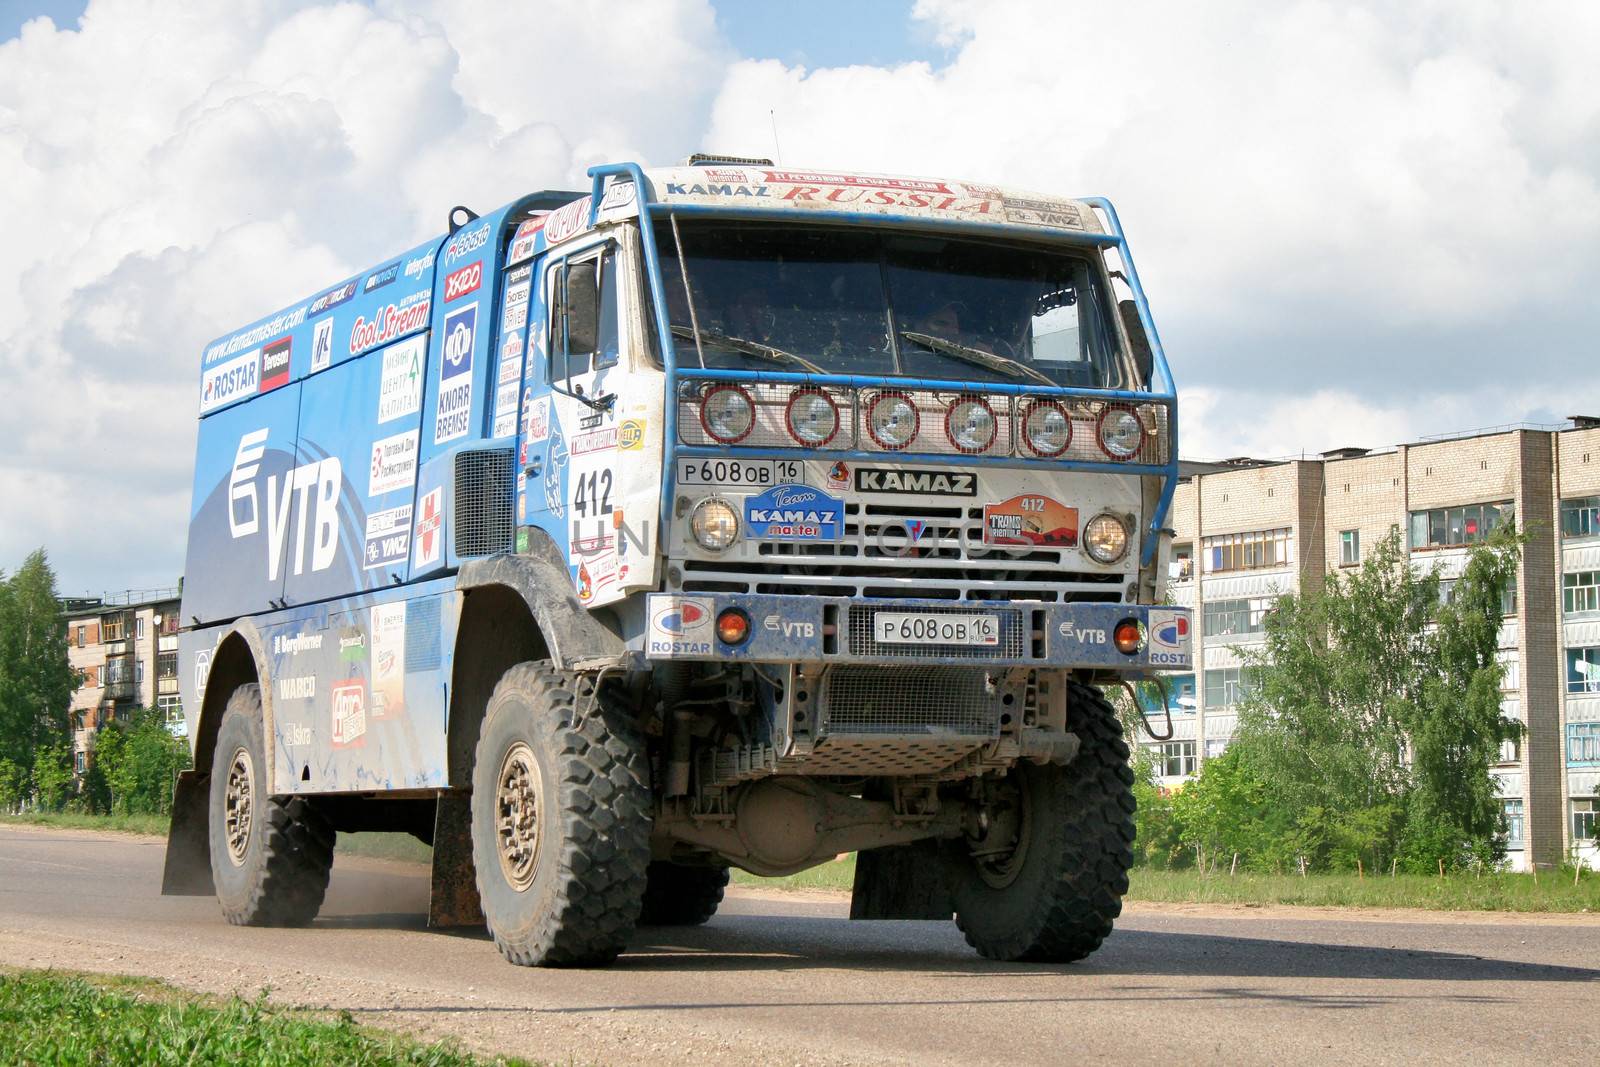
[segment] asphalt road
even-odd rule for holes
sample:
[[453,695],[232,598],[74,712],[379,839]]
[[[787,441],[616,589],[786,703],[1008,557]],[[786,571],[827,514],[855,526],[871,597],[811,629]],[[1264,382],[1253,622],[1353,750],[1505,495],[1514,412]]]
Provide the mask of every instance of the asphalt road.
[[951,923],[849,923],[840,899],[746,893],[731,898],[710,925],[692,930],[643,930],[618,966],[594,971],[523,970],[503,963],[486,937],[425,929],[426,878],[420,867],[340,857],[322,917],[308,930],[230,928],[211,899],[159,897],[162,843],[149,839],[0,826],[0,965],[60,967],[151,975],[197,990],[252,993],[267,985],[281,1002],[347,1010],[375,1024],[562,1063],[737,1063],[1296,1062],[1597,1062],[1600,1050],[1600,922],[1592,915],[1530,923],[1495,917],[1422,917],[1422,921],[1355,921],[1336,914],[1135,906],[1100,953],[1085,963],[1064,967],[991,964],[972,955]]

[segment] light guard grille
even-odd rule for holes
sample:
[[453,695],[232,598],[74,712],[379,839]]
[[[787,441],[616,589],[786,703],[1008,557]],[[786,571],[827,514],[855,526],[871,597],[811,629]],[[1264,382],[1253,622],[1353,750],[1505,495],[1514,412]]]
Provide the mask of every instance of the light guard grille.
[[461,451],[455,455],[452,511],[455,552],[460,557],[483,556],[512,551],[514,537],[513,504],[515,489],[514,456],[511,449]]

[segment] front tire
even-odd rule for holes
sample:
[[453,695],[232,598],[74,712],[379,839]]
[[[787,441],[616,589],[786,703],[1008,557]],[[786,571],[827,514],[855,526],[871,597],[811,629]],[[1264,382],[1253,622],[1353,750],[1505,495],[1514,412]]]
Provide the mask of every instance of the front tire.
[[730,876],[729,868],[717,866],[688,866],[657,860],[649,865],[647,883],[639,924],[643,926],[701,926],[712,918],[721,902]]
[[302,926],[310,923],[321,908],[332,868],[335,832],[305,798],[268,796],[271,784],[263,739],[263,715],[259,686],[251,684],[238,687],[230,696],[216,740],[210,782],[208,831],[211,868],[217,897],[226,921],[239,926]]
[[611,963],[626,946],[637,921],[647,882],[651,802],[644,742],[628,709],[608,689],[579,696],[580,680],[541,661],[520,664],[507,671],[491,696],[480,733],[473,772],[472,835],[476,883],[489,930],[505,959],[523,966],[587,966]]
[[1132,866],[1135,806],[1129,752],[1113,707],[1097,688],[1073,682],[1069,690],[1069,727],[1082,741],[1078,756],[1066,767],[1021,762],[998,785],[991,832],[984,839],[957,846],[955,886],[956,919],[969,944],[985,957],[1004,961],[1073,962],[1091,955],[1111,932],[1128,887],[1127,870]]

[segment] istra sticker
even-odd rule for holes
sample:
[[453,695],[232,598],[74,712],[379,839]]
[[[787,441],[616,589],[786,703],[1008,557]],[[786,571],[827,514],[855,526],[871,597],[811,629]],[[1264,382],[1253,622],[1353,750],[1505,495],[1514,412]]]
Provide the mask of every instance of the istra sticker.
[[1078,511],[1045,496],[1028,494],[1016,496],[1002,502],[984,506],[984,544],[1009,547],[1075,547],[1078,542]]
[[745,500],[745,527],[748,537],[755,539],[809,541],[840,539],[844,524],[844,505],[842,500],[811,487],[789,483],[774,487]]
[[647,637],[647,655],[656,658],[709,655],[712,649],[713,621],[713,606],[710,598],[689,597],[668,595],[650,595],[649,602],[650,627]]
[[1151,610],[1147,619],[1149,661],[1156,665],[1187,666],[1191,660],[1191,622],[1188,612],[1168,610]]

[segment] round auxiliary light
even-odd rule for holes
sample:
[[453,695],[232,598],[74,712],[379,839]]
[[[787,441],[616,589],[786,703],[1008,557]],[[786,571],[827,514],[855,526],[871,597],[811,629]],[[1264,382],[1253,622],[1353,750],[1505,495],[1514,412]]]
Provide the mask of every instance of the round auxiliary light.
[[1136,654],[1143,647],[1144,639],[1143,628],[1137,620],[1130,618],[1120,621],[1113,630],[1113,641],[1117,649],[1121,652],[1128,655]]
[[1100,514],[1092,518],[1085,526],[1081,541],[1085,550],[1092,559],[1103,564],[1113,564],[1123,558],[1127,551],[1129,539],[1127,529],[1119,518],[1110,514]]
[[1102,450],[1110,457],[1117,460],[1126,460],[1135,456],[1143,445],[1145,429],[1140,417],[1132,408],[1121,406],[1109,406],[1100,414],[1098,421],[1098,436]]
[[985,452],[994,442],[997,434],[998,424],[994,411],[986,399],[980,396],[964,395],[948,408],[945,417],[945,432],[950,443],[960,452],[970,454]]
[[739,534],[739,521],[736,510],[727,501],[717,498],[705,498],[696,505],[691,515],[691,531],[697,543],[704,548],[713,551],[723,551],[733,544]]
[[838,407],[831,396],[818,387],[801,387],[791,395],[785,410],[785,424],[791,436],[800,445],[817,448],[827,445],[838,434],[840,423]]
[[868,409],[868,430],[872,439],[880,448],[890,451],[902,451],[915,440],[920,428],[920,415],[909,397],[904,393],[896,391],[885,391],[877,394],[870,403]]
[[1071,443],[1071,421],[1064,408],[1059,402],[1052,400],[1039,400],[1029,404],[1023,419],[1023,437],[1030,451],[1041,457],[1054,458],[1065,452]]
[[736,608],[728,608],[719,613],[716,620],[716,629],[719,640],[728,645],[740,645],[748,638],[750,630],[750,617],[743,610]]
[[722,444],[735,444],[747,437],[755,426],[755,404],[743,387],[731,384],[720,384],[707,391],[701,401],[699,414],[702,427],[710,437]]

